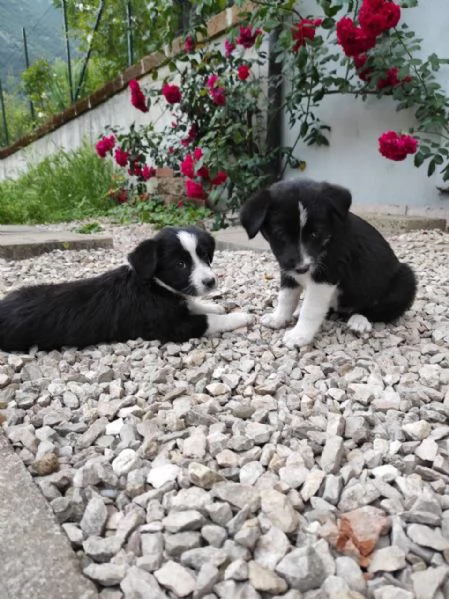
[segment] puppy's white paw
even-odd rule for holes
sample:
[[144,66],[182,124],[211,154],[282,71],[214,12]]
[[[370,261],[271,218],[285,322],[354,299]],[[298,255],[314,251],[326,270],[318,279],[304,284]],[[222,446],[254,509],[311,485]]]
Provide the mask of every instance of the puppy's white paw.
[[202,301],[199,305],[204,311],[204,313],[209,314],[224,314],[226,311],[224,307],[214,302],[208,302]]
[[302,347],[310,344],[313,340],[313,335],[311,335],[306,331],[297,330],[294,328],[285,333],[283,337],[283,342],[285,346],[291,349],[298,347]]
[[299,318],[301,306],[299,303],[293,314],[293,317],[297,319],[298,318]]
[[261,324],[266,327],[274,329],[284,328],[289,320],[284,315],[276,311],[276,310],[268,314],[264,314],[261,318]]
[[232,312],[228,314],[231,326],[235,329],[243,327],[248,326],[254,322],[254,316],[251,314],[243,312]]
[[372,329],[372,325],[370,321],[364,316],[359,314],[354,314],[348,319],[347,324],[348,328],[355,332],[360,333],[370,332]]

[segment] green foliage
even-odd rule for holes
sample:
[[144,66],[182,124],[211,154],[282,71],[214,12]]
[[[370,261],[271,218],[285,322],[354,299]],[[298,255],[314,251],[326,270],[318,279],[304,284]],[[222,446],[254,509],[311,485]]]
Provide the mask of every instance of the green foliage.
[[142,222],[150,224],[157,229],[167,226],[185,226],[198,224],[206,219],[210,219],[212,214],[210,210],[202,206],[187,202],[182,206],[174,204],[170,204],[166,205],[161,199],[155,196],[153,198],[135,203],[130,203],[122,204],[110,210],[108,215],[114,223],[127,224],[133,222]]
[[104,230],[103,229],[103,228],[99,223],[95,222],[91,222],[83,224],[76,229],[76,232],[82,234],[89,234],[98,233]]
[[106,214],[113,204],[107,193],[115,183],[113,166],[108,162],[99,161],[88,144],[73,153],[61,152],[45,159],[41,163],[29,167],[26,173],[16,180],[9,179],[0,183],[0,223],[6,224],[21,223],[39,223],[65,221]]

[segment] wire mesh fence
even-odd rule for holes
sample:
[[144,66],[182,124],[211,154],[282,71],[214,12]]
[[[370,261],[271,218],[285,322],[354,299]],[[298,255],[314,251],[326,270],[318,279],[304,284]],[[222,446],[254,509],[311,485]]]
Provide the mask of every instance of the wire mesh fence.
[[[69,27],[68,0],[60,0],[60,8],[55,8],[52,3],[33,18],[21,23],[16,21],[14,26],[10,25],[14,31],[6,31],[7,22],[0,25],[0,33],[10,41],[10,49],[0,53],[0,147],[7,147],[19,138],[37,128],[48,118],[60,112],[115,77],[120,71],[129,66],[146,54],[145,41],[142,37],[142,25],[135,14],[133,0],[122,0],[123,14],[118,14],[116,28],[105,32],[105,8],[108,0],[99,0],[92,21],[91,31],[83,48],[79,42],[77,33]],[[195,18],[194,3],[189,0],[174,0],[178,5],[176,35],[187,33]],[[116,44],[117,64],[110,66],[109,71],[99,76],[97,65],[103,61],[99,47],[105,43]],[[116,43],[115,39],[107,40],[115,35],[122,43]],[[233,6],[234,0],[228,0],[227,6]],[[0,0],[0,18],[2,15],[2,0]],[[98,61],[93,69],[90,64]],[[149,29],[151,36],[151,22]]]

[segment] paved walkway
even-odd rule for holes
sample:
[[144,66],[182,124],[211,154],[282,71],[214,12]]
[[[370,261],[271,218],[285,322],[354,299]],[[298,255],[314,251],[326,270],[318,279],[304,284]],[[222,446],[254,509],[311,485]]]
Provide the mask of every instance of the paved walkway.
[[[95,587],[81,573],[77,559],[46,501],[23,464],[11,447],[0,428],[0,599],[93,599],[98,596]],[[112,247],[112,238],[106,235],[82,235],[73,233],[48,231],[41,228],[0,226],[0,258],[17,259],[28,257],[56,249],[80,249],[104,247]],[[264,251],[268,249],[266,241],[259,235],[250,241],[241,227],[232,227],[216,233],[217,248],[224,249]],[[373,216],[368,219],[381,229],[393,232],[423,228],[436,228],[445,229],[446,224],[443,219],[429,219]]]

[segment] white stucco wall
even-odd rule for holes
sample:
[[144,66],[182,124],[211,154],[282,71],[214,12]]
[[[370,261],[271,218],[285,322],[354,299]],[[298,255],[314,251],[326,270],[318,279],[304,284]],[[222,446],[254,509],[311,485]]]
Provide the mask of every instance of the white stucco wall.
[[[419,214],[428,213],[449,215],[449,195],[440,193],[436,186],[448,187],[437,173],[433,177],[427,178],[427,163],[417,169],[413,164],[413,156],[402,162],[393,162],[382,157],[378,151],[378,136],[390,129],[399,131],[415,125],[413,114],[405,111],[396,112],[394,100],[387,97],[380,100],[370,96],[365,102],[351,97],[331,96],[323,101],[317,114],[322,122],[331,126],[330,148],[299,145],[295,157],[306,162],[304,175],[315,179],[332,181],[348,187],[352,191],[354,204],[398,213]],[[420,6],[412,9],[403,9],[401,18],[422,40],[422,53],[425,57],[434,52],[441,58],[449,58],[449,0],[431,0],[431,2],[420,1]],[[449,95],[449,66],[445,66],[436,74],[440,83]],[[289,130],[286,122],[284,128],[286,145],[293,143],[297,134],[296,129]],[[311,14],[320,14],[318,10],[314,13],[313,2],[309,0],[307,4]],[[297,172],[290,170],[286,172],[287,177],[295,176]]]
[[[321,120],[332,127],[329,148],[299,145],[296,151],[297,158],[306,162],[305,176],[338,183],[349,187],[353,193],[354,205],[412,214],[443,214],[449,218],[449,195],[441,195],[435,187],[443,184],[438,174],[428,179],[426,165],[418,169],[413,166],[413,160],[410,156],[403,162],[395,163],[384,158],[379,154],[377,141],[380,134],[389,129],[405,129],[414,124],[412,113],[396,112],[394,102],[389,98],[379,99],[372,97],[365,102],[347,97],[331,96],[323,101],[318,113]],[[139,124],[158,117],[153,111],[148,114],[139,113],[130,104],[127,88],[104,103],[5,159],[0,161],[0,179],[17,176],[26,166],[28,161],[35,162],[61,148],[70,149],[78,147],[85,138],[93,145],[107,124],[119,124],[126,128],[133,122]],[[420,8],[404,9],[402,17],[423,41],[423,55],[435,52],[441,57],[449,57],[448,33],[449,29],[449,0],[433,0],[429,3],[422,0]],[[290,130],[286,121],[283,127],[283,146],[293,143],[297,134],[296,128]],[[301,0],[302,13],[320,15],[313,0]],[[445,67],[438,74],[439,80],[449,94],[449,67]],[[153,82],[150,76],[140,79],[141,85],[161,87],[160,81],[167,73],[161,68],[159,81]],[[287,170],[286,177],[299,175],[299,171]]]

